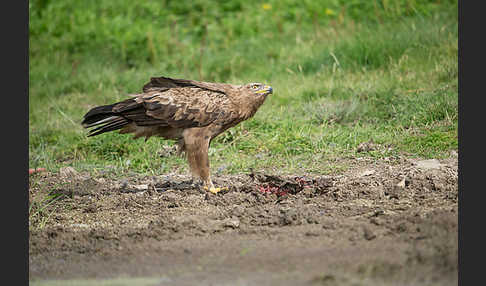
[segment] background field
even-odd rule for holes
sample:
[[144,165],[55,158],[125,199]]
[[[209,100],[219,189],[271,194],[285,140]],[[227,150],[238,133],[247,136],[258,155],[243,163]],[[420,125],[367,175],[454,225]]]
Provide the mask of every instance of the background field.
[[[124,99],[126,94],[137,92],[150,77],[162,75],[179,78],[237,83],[264,82],[274,86],[274,93],[251,120],[243,123],[216,139],[212,144],[210,154],[213,170],[222,173],[241,173],[251,169],[277,169],[284,172],[306,172],[321,173],[338,172],[347,166],[332,163],[337,160],[359,156],[384,158],[401,154],[412,157],[440,158],[449,156],[451,150],[457,150],[458,81],[457,76],[458,26],[457,1],[417,1],[413,0],[351,1],[339,0],[315,1],[60,1],[29,1],[30,46],[29,51],[29,168],[44,167],[52,171],[67,165],[83,170],[95,171],[110,166],[120,172],[129,171],[146,174],[159,174],[172,170],[187,171],[185,160],[174,155],[161,156],[173,143],[154,138],[145,143],[142,138],[133,142],[130,135],[108,134],[88,139],[80,123],[85,112],[92,107]],[[357,147],[364,142],[373,142],[377,147],[357,153]]]

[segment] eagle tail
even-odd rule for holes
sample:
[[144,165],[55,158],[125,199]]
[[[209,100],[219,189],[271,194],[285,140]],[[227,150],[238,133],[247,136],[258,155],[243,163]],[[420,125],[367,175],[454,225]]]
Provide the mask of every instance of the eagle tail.
[[131,122],[113,111],[114,104],[110,105],[100,106],[93,108],[85,115],[82,124],[84,128],[88,128],[92,127],[97,126],[97,127],[89,131],[88,137],[98,135],[107,132],[120,129]]

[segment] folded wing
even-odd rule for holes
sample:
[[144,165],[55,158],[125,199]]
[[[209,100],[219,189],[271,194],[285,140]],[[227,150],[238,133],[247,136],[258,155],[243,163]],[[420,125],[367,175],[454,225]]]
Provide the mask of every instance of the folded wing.
[[155,83],[150,83],[144,86],[144,93],[138,95],[134,95],[133,98],[110,105],[96,107],[90,110],[84,117],[82,124],[85,128],[96,127],[89,132],[88,136],[93,136],[110,131],[120,129],[129,124],[133,123],[138,126],[154,126],[178,128],[186,128],[207,126],[219,118],[232,115],[231,109],[232,109],[231,103],[226,94],[220,90],[213,90],[189,83],[191,81],[181,80],[174,81],[158,78]]

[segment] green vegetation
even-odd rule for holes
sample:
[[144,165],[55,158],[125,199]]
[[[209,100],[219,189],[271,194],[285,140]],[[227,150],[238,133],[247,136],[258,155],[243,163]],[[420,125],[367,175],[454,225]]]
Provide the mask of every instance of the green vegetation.
[[[251,168],[293,172],[300,171],[323,173],[339,170],[342,166],[333,163],[340,159],[367,156],[380,158],[403,154],[414,157],[433,158],[448,157],[451,150],[457,150],[458,102],[458,28],[457,1],[376,0],[270,1],[127,1],[73,1],[35,0],[29,2],[30,55],[29,98],[29,164],[31,168],[42,167],[53,170],[69,164],[80,170],[97,171],[111,165],[118,172],[127,171],[157,175],[168,171],[187,170],[185,159],[176,156],[160,157],[159,151],[172,142],[156,138],[132,140],[131,136],[114,133],[88,138],[80,123],[84,114],[91,107],[124,99],[126,94],[138,92],[151,76],[164,75],[179,78],[240,83],[260,81],[272,85],[275,91],[253,118],[228,131],[213,141],[210,152],[213,172],[219,169],[224,173],[246,172]],[[383,147],[357,154],[357,145],[370,141]]]

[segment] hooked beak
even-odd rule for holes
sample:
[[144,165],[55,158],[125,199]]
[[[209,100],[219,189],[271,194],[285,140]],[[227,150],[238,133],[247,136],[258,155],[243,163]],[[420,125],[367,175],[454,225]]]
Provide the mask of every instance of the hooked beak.
[[256,91],[256,93],[261,94],[266,94],[264,95],[272,94],[273,92],[273,88],[271,86],[267,86],[267,84],[264,88],[258,91]]

